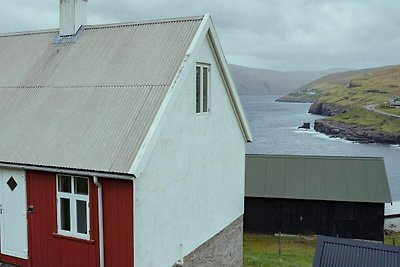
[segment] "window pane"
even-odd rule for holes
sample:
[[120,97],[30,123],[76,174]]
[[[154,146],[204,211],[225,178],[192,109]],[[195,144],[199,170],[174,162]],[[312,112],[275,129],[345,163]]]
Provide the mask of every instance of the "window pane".
[[83,234],[87,234],[87,205],[86,201],[82,201],[78,200],[76,201],[77,221],[77,232]]
[[58,191],[60,192],[64,192],[71,193],[71,178],[72,177],[68,176],[59,175],[58,178]]
[[203,112],[208,112],[208,78],[208,68],[204,67],[203,68]]
[[75,185],[75,193],[78,194],[84,195],[88,195],[88,179],[86,178],[78,177],[74,177]]
[[196,113],[200,113],[200,102],[201,84],[200,86],[201,80],[200,76],[201,74],[201,69],[200,67],[196,67]]
[[70,216],[70,199],[60,198],[60,206],[61,224],[61,229],[64,230],[69,231],[71,230],[71,226],[70,221],[71,221]]

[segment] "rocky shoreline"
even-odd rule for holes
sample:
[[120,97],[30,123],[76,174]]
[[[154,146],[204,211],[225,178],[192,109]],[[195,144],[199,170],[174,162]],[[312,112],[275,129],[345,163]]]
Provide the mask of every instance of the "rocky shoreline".
[[[388,133],[376,131],[374,128],[355,124],[351,124],[335,121],[328,118],[320,119],[315,121],[314,126],[315,131],[326,134],[331,137],[342,138],[351,141],[362,143],[372,143],[391,144],[400,145],[400,133]],[[311,104],[308,113],[330,117],[345,113],[350,110],[349,108],[329,103],[323,103],[318,101]],[[311,100],[298,99],[286,96],[280,98],[274,101],[281,102],[301,102],[305,103]]]
[[[344,139],[361,143],[400,144],[400,133],[387,133],[376,131],[374,128],[355,124],[350,124],[331,120],[327,119],[317,119],[314,124],[314,129],[319,132],[327,135],[331,137],[343,138]],[[346,108],[338,105],[316,102],[311,105],[309,109],[309,113],[321,115],[326,116],[333,116],[341,114],[349,110]]]
[[333,116],[341,114],[349,110],[349,109],[338,105],[332,104],[323,103],[319,102],[314,102],[310,107],[308,112],[314,114],[326,116]]
[[371,143],[394,144],[400,144],[400,133],[394,133],[394,134],[378,132],[372,128],[359,125],[345,123],[334,121],[327,119],[317,119],[314,124],[314,129],[319,132],[329,135],[331,137],[335,137],[342,138],[347,140],[352,141],[363,143]]

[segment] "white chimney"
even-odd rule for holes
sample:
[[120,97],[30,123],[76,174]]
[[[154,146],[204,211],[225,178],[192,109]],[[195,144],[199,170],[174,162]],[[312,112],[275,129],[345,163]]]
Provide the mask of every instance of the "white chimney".
[[82,25],[86,25],[87,21],[87,0],[60,0],[60,36],[68,36],[75,35],[79,29]]

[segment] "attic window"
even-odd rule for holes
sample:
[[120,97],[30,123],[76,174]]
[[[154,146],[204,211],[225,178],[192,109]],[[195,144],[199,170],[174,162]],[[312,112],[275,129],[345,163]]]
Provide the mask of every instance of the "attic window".
[[205,113],[210,111],[210,109],[209,102],[210,104],[209,98],[210,72],[210,66],[209,64],[197,63],[196,68],[196,113]]

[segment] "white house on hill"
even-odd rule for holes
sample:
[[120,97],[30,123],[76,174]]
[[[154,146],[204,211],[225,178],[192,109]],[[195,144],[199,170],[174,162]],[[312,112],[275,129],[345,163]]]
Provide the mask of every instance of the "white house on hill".
[[61,0],[61,29],[0,34],[0,227],[0,261],[25,267],[80,266],[124,266],[147,267],[193,266],[242,266],[242,236],[245,160],[245,143],[251,141],[251,135],[217,35],[210,16],[203,16],[106,25],[86,25],[86,0]]

